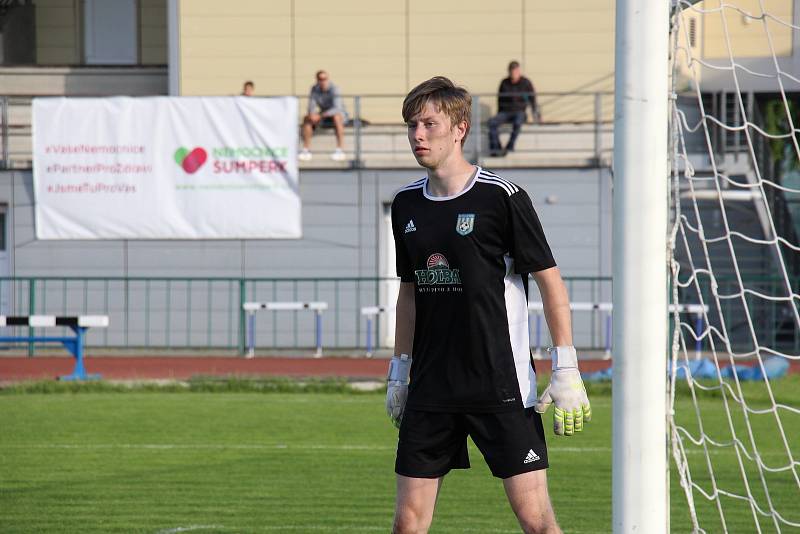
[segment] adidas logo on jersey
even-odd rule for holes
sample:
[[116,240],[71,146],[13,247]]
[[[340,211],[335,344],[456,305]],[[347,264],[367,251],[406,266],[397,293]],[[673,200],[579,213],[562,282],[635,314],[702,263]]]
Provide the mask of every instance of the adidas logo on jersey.
[[410,219],[405,228],[405,234],[416,231],[416,228],[414,224],[413,219]]
[[536,461],[540,460],[540,457],[531,449],[530,449],[525,459],[524,460],[524,464],[527,464]]

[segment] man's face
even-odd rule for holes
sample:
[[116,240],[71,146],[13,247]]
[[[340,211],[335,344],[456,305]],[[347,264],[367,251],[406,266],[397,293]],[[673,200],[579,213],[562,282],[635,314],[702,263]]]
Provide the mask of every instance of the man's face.
[[244,90],[243,92],[244,96],[252,96],[254,92],[254,86],[249,84],[248,84],[244,86]]
[[330,85],[330,81],[329,77],[327,73],[320,73],[317,77],[317,83],[321,90],[327,91]]
[[517,83],[521,78],[521,67],[514,67],[516,68],[509,69],[509,76],[511,80],[513,83]]
[[422,166],[429,169],[436,169],[444,163],[454,151],[461,148],[460,141],[466,132],[463,124],[452,128],[450,119],[432,103],[429,102],[418,114],[410,119],[407,124],[409,142],[417,162]]

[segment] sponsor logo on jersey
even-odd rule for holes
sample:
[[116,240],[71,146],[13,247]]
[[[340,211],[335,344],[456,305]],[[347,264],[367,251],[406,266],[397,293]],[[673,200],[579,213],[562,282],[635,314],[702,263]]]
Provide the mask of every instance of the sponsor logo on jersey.
[[451,269],[445,256],[439,253],[434,253],[428,257],[426,264],[427,269],[420,269],[415,271],[416,278],[418,286],[440,285],[461,285],[460,273],[458,269]]
[[474,228],[475,216],[472,212],[467,214],[458,214],[456,228],[457,233],[463,236],[470,234]]
[[417,229],[414,224],[413,219],[410,219],[405,228],[405,233],[415,232]]

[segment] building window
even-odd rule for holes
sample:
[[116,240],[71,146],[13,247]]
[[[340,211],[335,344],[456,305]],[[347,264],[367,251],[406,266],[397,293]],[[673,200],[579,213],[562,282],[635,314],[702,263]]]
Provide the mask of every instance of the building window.
[[136,0],[85,0],[84,9],[84,15],[85,63],[92,65],[104,64],[109,65],[132,65],[138,63],[138,40],[137,35],[138,17]]

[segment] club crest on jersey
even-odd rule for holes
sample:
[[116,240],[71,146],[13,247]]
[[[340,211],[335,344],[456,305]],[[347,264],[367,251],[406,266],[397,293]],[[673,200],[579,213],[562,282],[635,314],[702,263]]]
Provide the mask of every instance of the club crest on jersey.
[[469,213],[471,214],[458,214],[456,229],[457,233],[463,236],[470,234],[474,228],[475,214]]

